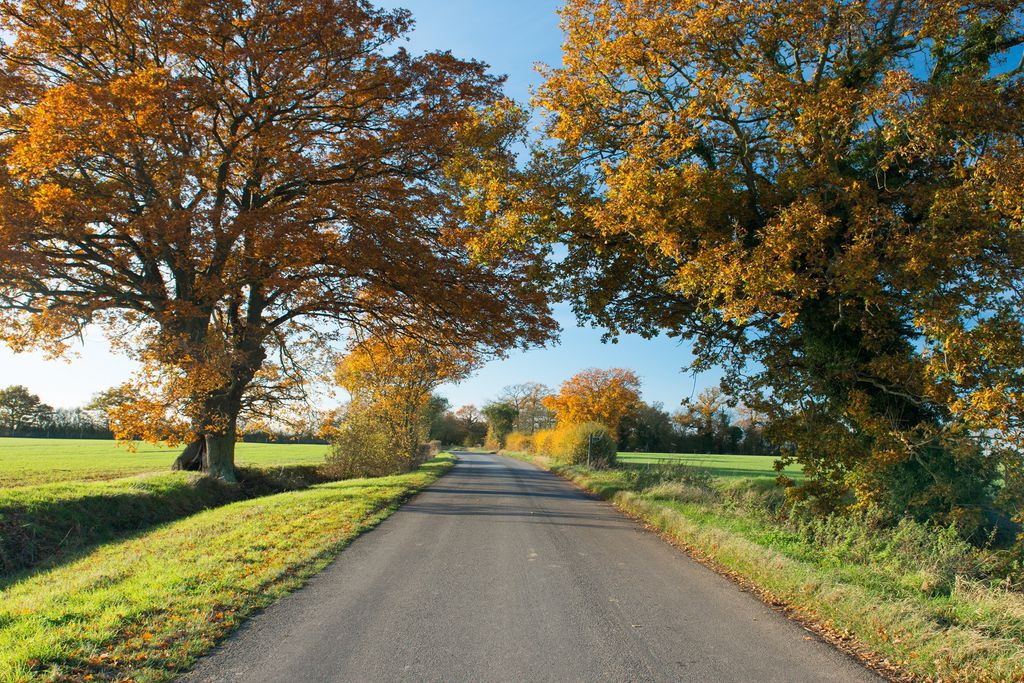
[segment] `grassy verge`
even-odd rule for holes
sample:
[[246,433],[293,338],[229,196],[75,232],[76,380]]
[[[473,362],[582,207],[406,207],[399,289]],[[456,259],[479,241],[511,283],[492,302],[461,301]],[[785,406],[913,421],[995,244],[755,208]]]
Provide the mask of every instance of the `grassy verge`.
[[231,504],[191,516],[123,541],[102,546],[75,561],[32,576],[0,591],[0,681],[165,680],[187,669],[193,661],[252,613],[300,586],[304,580],[324,567],[351,539],[380,522],[410,495],[431,483],[452,465],[452,457],[443,455],[409,474],[383,478],[339,481]]
[[[64,481],[103,480],[121,478],[137,474],[168,471],[179,449],[158,445],[140,443],[134,453],[112,440],[17,438],[0,438],[0,488],[6,488]],[[323,463],[330,446],[313,444],[242,443],[236,444],[236,462],[239,466],[312,465]]]
[[39,566],[53,566],[88,548],[124,535],[238,500],[303,488],[328,480],[317,467],[306,465],[290,465],[276,468],[243,468],[238,471],[240,484],[231,485],[192,473],[178,472],[108,481],[64,482],[0,490],[0,586],[18,578],[12,573]]
[[959,540],[952,530],[932,529],[910,522],[886,529],[866,519],[832,518],[800,518],[783,510],[780,493],[769,480],[717,478],[704,471],[681,467],[594,471],[518,454],[600,495],[662,533],[696,557],[730,575],[774,605],[785,606],[798,618],[816,625],[822,634],[896,679],[939,681],[1024,681],[1024,594],[995,579],[996,554],[979,550]]

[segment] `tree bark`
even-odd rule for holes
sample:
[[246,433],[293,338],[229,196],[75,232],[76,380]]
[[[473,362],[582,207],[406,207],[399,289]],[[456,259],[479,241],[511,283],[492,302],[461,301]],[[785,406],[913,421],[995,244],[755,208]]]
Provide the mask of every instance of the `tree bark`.
[[233,483],[237,482],[234,466],[235,432],[233,426],[227,434],[207,434],[205,438],[206,450],[206,471],[208,476],[220,479],[227,482]]
[[202,399],[202,414],[194,421],[194,427],[200,434],[179,456],[171,468],[205,472],[209,476],[233,483],[237,481],[234,466],[234,454],[238,420],[242,405],[242,398],[245,390],[264,361],[265,351],[259,343],[249,340],[249,344],[239,355],[240,361],[232,366],[231,381],[218,390],[206,394]]
[[209,476],[233,483],[237,481],[234,468],[235,431],[233,427],[223,434],[208,433],[200,436],[188,444],[172,465],[172,470],[187,471],[200,471],[205,473]]
[[193,471],[206,471],[206,456],[207,448],[205,436],[200,436],[188,444],[172,465],[172,470]]

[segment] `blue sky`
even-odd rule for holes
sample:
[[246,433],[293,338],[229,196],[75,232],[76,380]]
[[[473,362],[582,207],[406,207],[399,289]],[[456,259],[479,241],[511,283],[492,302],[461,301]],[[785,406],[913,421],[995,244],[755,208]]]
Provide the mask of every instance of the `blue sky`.
[[[561,33],[556,12],[559,2],[548,0],[521,0],[517,2],[487,2],[480,0],[402,0],[376,3],[388,7],[404,7],[412,11],[417,24],[407,46],[414,53],[445,48],[460,57],[475,58],[490,64],[493,72],[508,75],[507,94],[522,103],[529,99],[530,89],[541,82],[534,68],[538,62],[556,65],[560,62]],[[601,344],[601,331],[577,327],[567,304],[556,306],[556,316],[564,330],[560,343],[548,348],[515,353],[505,360],[489,363],[476,376],[456,386],[444,386],[441,392],[456,406],[468,403],[480,405],[496,395],[506,385],[535,380],[553,387],[580,370],[590,367],[624,367],[634,369],[642,378],[644,399],[663,402],[669,410],[707,385],[717,383],[717,376],[704,375],[696,378],[680,371],[691,360],[688,347],[670,339],[643,340],[637,337],[623,337],[618,344]],[[133,366],[126,359],[109,354],[101,334],[92,333],[72,361],[47,361],[39,354],[14,354],[0,345],[0,387],[12,384],[25,384],[50,405],[69,407],[83,404],[95,392],[126,380]]]

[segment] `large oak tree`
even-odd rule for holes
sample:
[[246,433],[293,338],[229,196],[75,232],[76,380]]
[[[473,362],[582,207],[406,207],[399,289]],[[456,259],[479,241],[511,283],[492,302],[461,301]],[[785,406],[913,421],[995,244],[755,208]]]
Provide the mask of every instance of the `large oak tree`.
[[454,340],[487,353],[540,341],[553,330],[544,296],[529,280],[528,260],[509,252],[500,264],[482,265],[468,255],[460,178],[485,163],[497,168],[511,163],[500,79],[486,73],[485,65],[436,52],[414,57],[397,44],[412,26],[408,12],[379,10],[363,0],[132,0],[7,0],[0,3],[0,24],[7,38],[0,57],[0,334],[15,349],[41,345],[56,351],[87,324],[100,324],[144,365],[135,408],[119,412],[122,435],[193,440],[178,462],[230,480],[238,414],[262,398],[286,396],[302,386],[301,361],[308,349],[321,349],[356,326],[374,335],[426,329],[438,343]]
[[695,339],[701,367],[726,365],[730,388],[772,420],[774,441],[805,465],[810,478],[798,491],[828,505],[846,501],[851,488],[861,503],[926,516],[941,513],[972,527],[1001,476],[1008,495],[1021,483],[1024,416],[1024,104],[1024,13],[1021,2],[928,0],[569,0],[562,14],[566,36],[562,67],[548,71],[536,101],[548,114],[534,173],[484,185],[495,230],[480,243],[483,250],[513,243],[521,225],[567,246],[562,283],[582,316],[618,332],[667,333]]

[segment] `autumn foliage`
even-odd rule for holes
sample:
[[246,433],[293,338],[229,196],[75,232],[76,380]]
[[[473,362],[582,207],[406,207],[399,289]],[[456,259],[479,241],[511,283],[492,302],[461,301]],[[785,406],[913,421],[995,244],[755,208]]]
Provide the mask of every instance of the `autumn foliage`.
[[273,413],[275,406],[303,395],[326,349],[358,330],[364,335],[396,335],[417,324],[436,336],[488,354],[542,341],[554,330],[543,291],[529,278],[534,256],[525,248],[489,265],[474,261],[465,245],[472,234],[463,179],[513,163],[509,147],[515,121],[501,95],[501,82],[480,64],[437,52],[414,57],[398,45],[412,23],[406,10],[382,11],[361,0],[302,0],[291,2],[152,0],[124,3],[3,0],[0,4],[0,119],[0,338],[16,349],[42,347],[58,354],[87,324],[105,327],[114,346],[140,360],[143,370],[129,387],[139,400],[114,416],[121,436],[191,441],[179,463],[231,479],[233,448],[240,413]]
[[553,411],[559,428],[593,422],[602,424],[609,429],[614,440],[622,418],[632,412],[639,404],[640,380],[633,371],[619,368],[606,369],[590,369],[580,372],[562,383],[558,393],[544,399],[544,405]]
[[[434,389],[441,384],[463,380],[478,364],[479,359],[472,350],[463,347],[439,346],[426,339],[408,336],[370,338],[357,343],[338,363],[335,376],[337,383],[348,392],[350,398],[345,417],[332,439],[336,444],[346,444],[335,450],[352,451],[338,455],[355,460],[362,457],[374,457],[384,465],[372,474],[385,474],[404,469],[413,464],[419,445],[426,441],[429,425],[427,411]],[[372,444],[357,442],[365,434]]]
[[694,339],[698,370],[723,365],[729,392],[766,417],[772,437],[810,476],[792,492],[830,509],[855,499],[864,506],[956,522],[969,531],[980,522],[1003,471],[1011,482],[1022,481],[1019,451],[1024,445],[1024,224],[1024,65],[1018,59],[1024,36],[1024,13],[1019,2],[779,0],[764,1],[569,0],[561,14],[566,37],[561,68],[549,69],[535,102],[546,112],[546,140],[536,148],[534,167],[488,187],[495,208],[479,249],[512,244],[523,229],[569,248],[560,265],[560,287],[584,318],[616,333],[669,334]]

